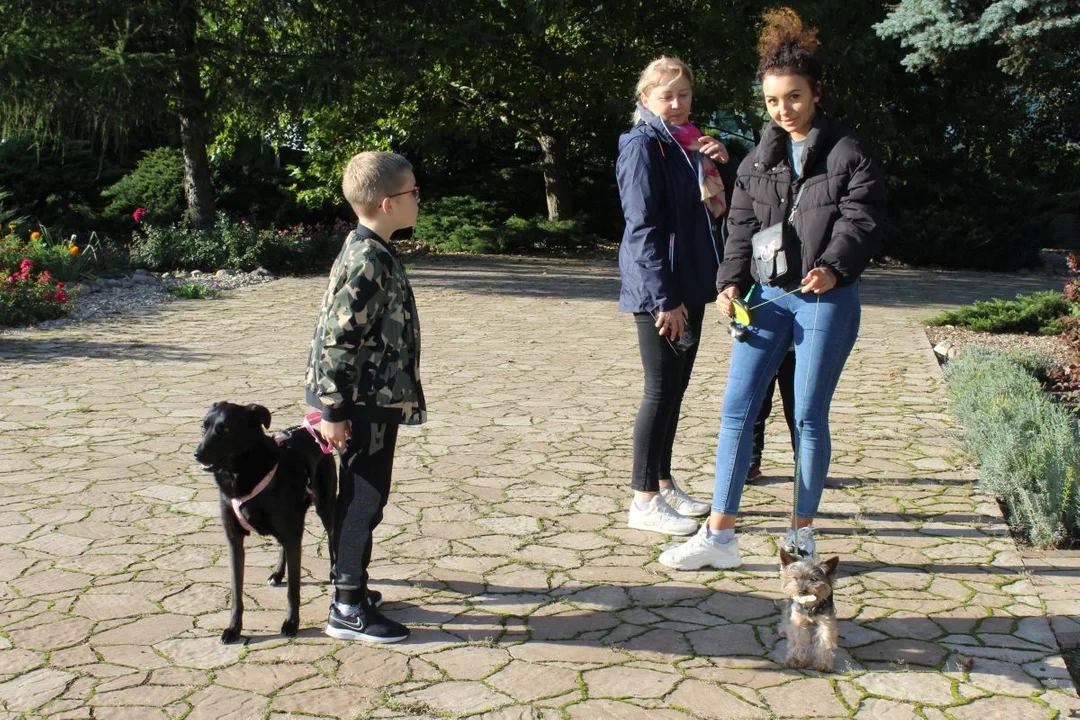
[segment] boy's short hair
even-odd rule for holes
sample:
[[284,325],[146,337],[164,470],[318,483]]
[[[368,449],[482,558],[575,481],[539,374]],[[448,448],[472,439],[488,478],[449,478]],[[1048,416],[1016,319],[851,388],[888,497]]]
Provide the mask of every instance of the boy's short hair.
[[412,165],[403,156],[390,152],[366,151],[353,156],[344,169],[342,184],[342,192],[358,216],[369,217],[373,215],[383,198],[397,192],[406,172],[412,169]]

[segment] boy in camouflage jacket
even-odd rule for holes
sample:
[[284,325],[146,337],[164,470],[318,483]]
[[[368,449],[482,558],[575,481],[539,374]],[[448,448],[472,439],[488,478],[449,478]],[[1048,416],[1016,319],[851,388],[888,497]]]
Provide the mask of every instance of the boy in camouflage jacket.
[[410,634],[407,627],[380,614],[381,594],[367,589],[373,530],[380,523],[390,490],[393,461],[399,424],[419,424],[426,420],[426,408],[419,376],[420,333],[413,292],[400,262],[386,240],[396,231],[411,227],[416,221],[420,193],[410,164],[398,154],[367,151],[352,158],[345,170],[342,187],[360,222],[347,238],[332,268],[312,341],[306,378],[306,400],[323,413],[319,431],[339,452],[339,490],[331,541],[336,547],[336,565],[331,572],[336,592],[325,631],[331,637],[385,643],[403,640]]

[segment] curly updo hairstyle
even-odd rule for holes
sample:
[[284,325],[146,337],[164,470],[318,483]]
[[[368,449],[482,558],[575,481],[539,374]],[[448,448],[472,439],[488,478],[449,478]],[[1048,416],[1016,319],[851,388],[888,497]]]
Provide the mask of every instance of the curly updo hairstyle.
[[767,75],[800,75],[806,77],[815,88],[821,83],[823,76],[823,66],[815,54],[819,47],[816,29],[805,27],[796,11],[788,7],[781,7],[763,12],[764,23],[758,45],[760,60],[757,77],[759,82]]

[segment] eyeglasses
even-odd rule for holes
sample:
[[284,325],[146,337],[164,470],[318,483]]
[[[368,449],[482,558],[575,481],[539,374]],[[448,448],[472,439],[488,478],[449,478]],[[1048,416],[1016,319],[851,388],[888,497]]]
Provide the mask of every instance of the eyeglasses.
[[414,198],[416,202],[420,201],[420,186],[416,186],[412,189],[389,195],[386,197],[395,197],[408,194],[411,194]]

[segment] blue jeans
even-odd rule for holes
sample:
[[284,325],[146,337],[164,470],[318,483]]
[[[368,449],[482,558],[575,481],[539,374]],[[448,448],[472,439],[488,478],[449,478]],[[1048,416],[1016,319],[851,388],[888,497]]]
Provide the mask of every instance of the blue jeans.
[[[793,341],[796,358],[794,390],[799,492],[795,515],[800,518],[811,518],[816,515],[831,457],[831,442],[828,417],[832,398],[846,360],[854,345],[860,324],[861,311],[857,282],[848,286],[834,288],[820,295],[795,293],[752,311],[753,321],[744,341],[734,343],[722,409],[717,448],[714,494],[712,504],[713,513],[734,514],[738,512],[745,480],[751,461],[754,424],[767,389]],[[756,286],[747,304],[753,306],[781,295],[789,289]]]

